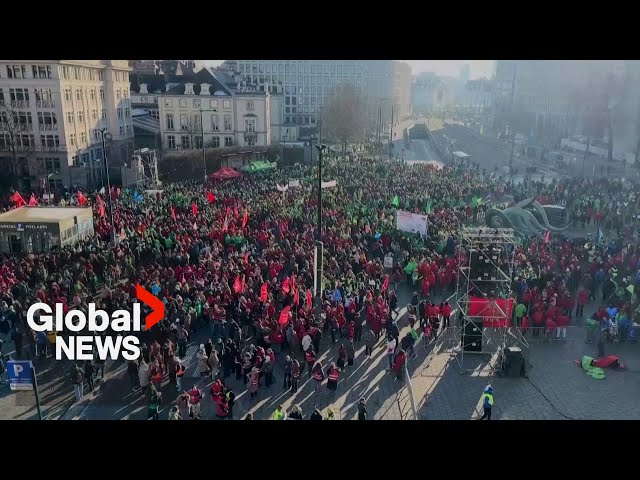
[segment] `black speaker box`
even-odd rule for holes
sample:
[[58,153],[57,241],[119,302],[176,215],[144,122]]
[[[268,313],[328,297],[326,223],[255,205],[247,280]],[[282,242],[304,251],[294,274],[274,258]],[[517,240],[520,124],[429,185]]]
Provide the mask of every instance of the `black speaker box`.
[[478,335],[482,336],[483,326],[483,321],[480,319],[475,319],[471,320],[467,320],[464,325],[464,335],[469,336]]
[[482,352],[482,335],[463,335],[462,342],[463,352]]

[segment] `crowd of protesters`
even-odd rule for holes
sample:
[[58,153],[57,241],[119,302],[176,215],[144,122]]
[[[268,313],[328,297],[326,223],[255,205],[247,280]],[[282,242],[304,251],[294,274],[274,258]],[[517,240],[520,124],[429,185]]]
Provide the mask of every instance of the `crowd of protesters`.
[[[514,316],[525,333],[535,327],[559,337],[567,334],[563,328],[581,318],[584,305],[591,301],[614,305],[631,319],[637,300],[631,287],[640,282],[635,216],[640,200],[637,186],[619,181],[587,182],[579,179],[514,184],[487,171],[417,165],[363,158],[346,164],[331,162],[323,168],[326,181],[336,180],[336,187],[323,189],[323,201],[324,289],[320,316],[315,315],[312,297],[317,207],[316,170],[307,166],[243,176],[232,180],[167,184],[157,193],[114,188],[102,194],[72,194],[64,203],[93,205],[96,235],[77,244],[40,255],[4,256],[0,267],[1,331],[15,341],[15,355],[47,356],[57,333],[35,334],[26,328],[25,311],[36,299],[83,310],[90,302],[107,311],[132,308],[137,282],[161,299],[166,305],[164,321],[145,336],[141,358],[127,365],[131,389],[145,392],[150,418],[158,418],[164,386],[169,382],[179,393],[176,406],[170,410],[169,419],[199,418],[208,393],[219,419],[232,418],[236,394],[246,389],[252,402],[276,382],[273,370],[277,358],[285,365],[281,387],[295,394],[304,374],[334,393],[344,371],[354,365],[357,348],[364,345],[366,357],[380,344],[388,357],[388,368],[399,380],[421,332],[430,337],[449,325],[451,304],[434,300],[454,293],[457,274],[457,231],[463,223],[479,222],[489,203],[507,204],[533,195],[542,202],[568,205],[573,222],[597,222],[615,233],[608,244],[597,239],[531,239],[517,247],[515,289],[518,303]],[[197,384],[187,384],[185,359],[188,343],[200,329],[210,338],[196,349],[197,372],[212,381],[207,393]],[[400,209],[429,215],[427,238],[396,231],[395,212]],[[98,374],[104,375],[104,365],[88,362],[70,369],[77,401]],[[405,282],[415,293],[408,308],[409,334],[399,338],[397,289]],[[320,361],[323,342],[337,345],[337,355],[324,366]],[[295,418],[303,415],[298,405],[290,413],[276,408],[273,419]],[[105,196],[112,195],[114,225],[110,225]],[[333,419],[336,414],[316,412],[310,416]],[[280,188],[291,180],[300,180],[300,187]],[[393,268],[384,268],[387,256],[393,256]],[[358,411],[367,416],[364,400]],[[118,242],[109,243],[112,229]]]

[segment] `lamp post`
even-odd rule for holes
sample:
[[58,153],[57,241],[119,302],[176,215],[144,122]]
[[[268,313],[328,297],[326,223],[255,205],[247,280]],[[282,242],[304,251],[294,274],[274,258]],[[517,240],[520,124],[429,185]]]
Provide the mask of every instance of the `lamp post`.
[[[321,319],[322,293],[323,259],[322,228],[322,165],[323,155],[327,148],[324,144],[316,145],[318,152],[318,176],[317,219],[316,245],[315,250],[315,278],[314,287],[316,299],[316,319],[319,324]],[[313,143],[313,138],[311,142]]]
[[115,246],[115,231],[114,216],[113,205],[111,195],[111,191],[109,173],[108,161],[106,149],[106,140],[112,140],[113,136],[108,132],[106,128],[98,130],[101,132],[102,140],[102,151],[107,182],[107,192],[109,211],[110,215],[111,229],[111,241]]
[[59,174],[60,173],[56,171],[56,172],[51,173],[46,176],[47,197],[47,202],[50,206],[51,202],[51,195],[50,178],[55,175]]

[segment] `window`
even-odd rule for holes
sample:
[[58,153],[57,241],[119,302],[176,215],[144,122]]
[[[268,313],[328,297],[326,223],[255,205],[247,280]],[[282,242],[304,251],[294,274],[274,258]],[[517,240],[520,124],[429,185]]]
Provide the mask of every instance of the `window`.
[[107,120],[107,110],[105,109],[103,109],[101,113],[101,119],[105,121]]
[[53,99],[53,91],[50,89],[36,89],[35,92],[37,107],[51,108],[55,107],[55,103]]
[[119,88],[116,92],[116,98],[117,100],[121,100],[121,91]]
[[173,108],[173,100],[168,98],[166,98],[165,101],[165,107]]
[[97,109],[92,109],[91,113],[91,117],[92,121],[97,121],[98,117]]
[[216,148],[220,147],[220,137],[219,137],[215,136],[217,137],[212,137],[210,144],[211,147]]
[[117,118],[120,119],[122,118],[123,111],[122,108],[117,108]]
[[58,147],[59,145],[59,136],[57,135],[42,135],[41,138],[41,143],[42,147],[53,148]]
[[254,137],[247,139],[246,143],[247,145],[248,146],[254,146],[256,145],[256,141]]
[[19,126],[21,130],[32,129],[32,118],[30,112],[13,112],[13,123],[17,126]]
[[38,112],[38,122],[40,130],[53,130],[57,129],[57,123],[56,114],[52,112]]
[[16,79],[27,78],[26,73],[26,66],[24,65],[7,65],[7,72],[8,78],[14,78]]
[[191,147],[191,140],[189,136],[185,135],[183,135],[182,137],[181,135],[181,140],[182,148],[185,149],[190,149]]
[[254,106],[254,101],[247,101],[246,105],[246,109],[249,111],[253,111],[255,109]]
[[210,100],[210,108],[215,109],[219,108],[218,107],[218,101],[217,99],[214,99]]
[[84,123],[84,112],[82,111],[78,111],[77,113],[78,119],[78,123]]
[[72,99],[72,90],[69,88],[65,88],[64,93],[65,100],[66,102],[70,102]]
[[76,135],[74,134],[70,134],[69,137],[69,145],[71,146],[75,146],[76,142]]
[[285,76],[285,81],[286,83],[290,83],[290,76],[288,75]]
[[251,133],[255,133],[256,129],[256,123],[255,119],[245,119],[245,131]]
[[32,65],[33,78],[40,79],[50,79],[52,78],[51,67],[48,65],[45,66],[39,65],[38,66],[34,65],[33,67]]
[[76,92],[76,99],[77,101],[81,101],[83,97],[81,89],[77,89]]
[[72,71],[73,77],[76,80],[80,79],[80,67],[73,67]]
[[196,108],[200,108],[201,106],[201,99],[193,99],[193,107]]
[[187,106],[187,100],[185,99],[179,99],[179,108],[186,108]]
[[167,138],[167,147],[170,149],[175,149],[176,147],[175,136],[173,135],[168,135]]
[[53,173],[59,173],[60,169],[60,160],[57,158],[44,157],[39,159],[46,174]]
[[124,127],[123,125],[119,125],[119,134],[120,136],[124,136]]
[[74,122],[75,116],[74,118],[73,112],[67,112],[66,115],[66,119],[67,123],[73,124]]
[[174,118],[173,114],[168,114],[170,113],[166,114],[166,129],[169,130],[174,130]]
[[12,106],[18,108],[29,108],[29,94],[28,89],[24,88],[10,88],[10,97]]
[[194,114],[192,117],[192,123],[191,125],[192,129],[198,131],[202,131],[202,119],[201,114]]
[[231,109],[231,100],[223,100],[223,109]]
[[219,131],[219,116],[217,115],[211,115],[211,125],[212,131]]
[[279,64],[278,67],[278,73],[283,73],[283,64]]
[[129,118],[130,116],[130,110],[128,107],[124,109],[124,116],[125,118]]
[[290,66],[287,62],[287,64],[285,64],[285,73],[290,73]]
[[233,146],[233,137],[229,136],[226,136],[225,139],[225,147],[228,147]]
[[91,101],[95,100],[96,93],[94,88],[93,90],[93,88],[89,90],[90,98]]
[[80,133],[80,144],[84,145],[85,144],[87,143],[87,138],[85,130]]
[[188,130],[189,124],[188,115],[186,114],[180,114],[180,129],[183,130]]
[[65,66],[63,66],[62,69],[62,75],[63,79],[69,79],[70,77],[69,71],[69,67]]
[[198,149],[202,149],[202,138],[201,136],[197,136],[195,137],[194,138],[194,148]]
[[232,119],[230,114],[225,114],[224,117],[223,122],[224,120],[224,130],[226,131],[230,131],[233,129],[232,124]]
[[104,77],[104,74],[102,70],[98,70],[98,81],[103,81]]

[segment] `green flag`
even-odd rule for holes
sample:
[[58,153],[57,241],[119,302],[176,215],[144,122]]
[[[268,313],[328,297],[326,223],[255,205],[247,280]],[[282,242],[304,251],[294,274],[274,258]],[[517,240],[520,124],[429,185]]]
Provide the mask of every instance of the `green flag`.
[[391,203],[392,203],[393,206],[397,208],[399,207],[399,199],[397,195],[395,195]]
[[431,214],[432,212],[432,199],[429,198],[426,203],[425,207],[425,211],[427,214]]

